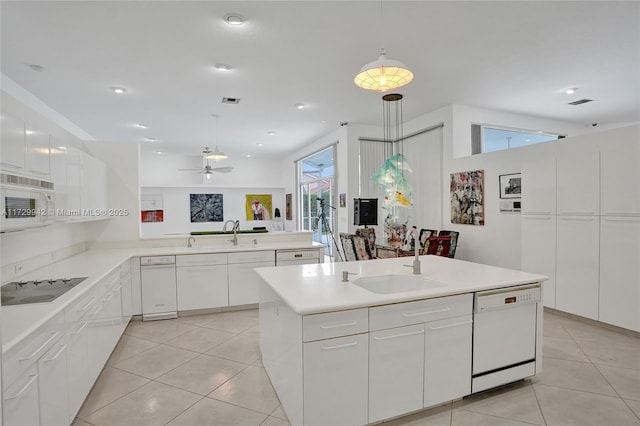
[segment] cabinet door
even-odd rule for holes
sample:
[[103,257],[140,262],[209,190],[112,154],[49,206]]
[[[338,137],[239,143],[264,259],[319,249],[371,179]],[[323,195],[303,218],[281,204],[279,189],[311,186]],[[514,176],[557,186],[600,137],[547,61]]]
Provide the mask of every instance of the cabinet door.
[[73,418],[78,412],[87,394],[88,394],[92,384],[89,380],[88,343],[88,328],[89,322],[85,319],[75,322],[73,326],[68,332],[67,337],[68,348],[67,351],[68,375],[69,397],[69,409],[70,417]]
[[141,267],[142,297],[143,314],[150,314],[177,311],[176,288],[176,269],[174,265],[158,265],[151,267]]
[[427,323],[425,339],[424,398],[424,407],[428,407],[465,396],[471,394],[472,338],[472,315],[466,315]]
[[601,217],[600,258],[600,291],[599,320],[604,322],[640,332],[640,267],[639,263],[640,255],[640,217]]
[[1,124],[0,122],[1,136],[0,141],[1,145],[2,159],[0,163],[1,169],[11,173],[24,173],[25,157],[25,136],[24,121],[8,115],[3,112],[1,115]]
[[50,173],[50,146],[49,133],[42,129],[28,124],[25,127],[25,141],[26,151],[25,164],[26,174],[41,178],[48,178]]
[[557,160],[557,215],[598,215],[600,207],[600,182],[599,153],[595,152],[582,155],[572,155],[569,157],[559,157]]
[[598,319],[599,263],[599,217],[577,216],[557,217],[557,262],[556,285],[556,309],[593,319]]
[[[106,209],[108,205],[107,171],[105,163],[98,159],[86,153],[82,153],[82,169],[81,204],[83,209]],[[93,219],[103,219],[108,217],[93,217]]]
[[425,324],[412,325],[369,333],[369,422],[375,422],[386,419],[423,408],[424,352]]
[[275,266],[274,260],[269,262],[261,262],[237,264],[232,264],[228,265],[229,299],[229,306],[259,303],[259,277],[253,269],[259,267]]
[[226,265],[213,265],[209,266],[199,266],[177,267],[177,296],[178,310],[180,311],[229,306],[229,301],[227,267]]
[[521,230],[522,234],[521,245],[521,270],[525,272],[540,274],[550,278],[543,282],[543,290],[544,306],[555,308],[556,282],[555,276],[556,272],[556,217],[549,215],[522,215]]
[[555,214],[556,210],[556,162],[555,158],[548,158],[543,160],[533,161],[523,166],[522,171],[522,179],[523,183],[522,192],[522,213],[547,214]]
[[35,364],[22,374],[14,383],[3,389],[3,413],[5,426],[36,426],[40,425],[39,410],[39,403],[38,380],[37,366]]
[[368,423],[368,334],[363,334],[331,339],[314,342],[304,343],[303,390],[304,405],[303,412],[305,425],[363,425]]
[[68,145],[67,152],[67,208],[70,212],[67,216],[67,220],[77,220],[83,218],[80,216],[81,208],[82,168],[82,152],[76,148]]
[[605,151],[601,152],[601,214],[606,215],[640,215],[640,188],[637,184],[640,180],[640,153],[640,148],[636,147],[630,151]]
[[69,411],[67,363],[67,345],[64,338],[63,338],[38,360],[39,387],[40,407],[40,424],[50,426],[68,426],[73,420],[69,415]]
[[[51,154],[50,161],[51,165],[50,178],[54,185],[55,199],[55,204],[56,210],[68,210],[67,170],[67,151],[66,142],[55,138],[52,135],[51,144]],[[67,220],[66,215],[58,215],[55,220],[62,221]]]

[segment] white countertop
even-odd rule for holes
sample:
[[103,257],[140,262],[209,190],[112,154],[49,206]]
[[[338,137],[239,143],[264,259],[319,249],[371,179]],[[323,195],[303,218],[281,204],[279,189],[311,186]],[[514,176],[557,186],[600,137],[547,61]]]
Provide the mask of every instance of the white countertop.
[[[409,257],[352,262],[260,268],[255,270],[273,290],[294,312],[303,315],[380,305],[466,293],[544,281],[548,277],[518,271],[436,256],[420,256],[423,277],[446,285],[435,288],[388,294],[379,294],[371,292],[353,284],[357,278],[386,275],[412,275],[411,263],[415,260]],[[349,283],[342,282],[342,271],[348,271],[357,275],[349,275]]]
[[203,246],[188,247],[133,248],[89,250],[30,272],[20,276],[18,280],[42,279],[68,277],[87,277],[87,279],[52,302],[21,305],[2,306],[2,352],[6,352],[22,339],[55,316],[125,261],[133,257],[163,255],[180,255],[214,253],[223,253],[272,250],[306,249],[311,248],[318,249],[325,246],[314,242],[292,241],[254,244]]

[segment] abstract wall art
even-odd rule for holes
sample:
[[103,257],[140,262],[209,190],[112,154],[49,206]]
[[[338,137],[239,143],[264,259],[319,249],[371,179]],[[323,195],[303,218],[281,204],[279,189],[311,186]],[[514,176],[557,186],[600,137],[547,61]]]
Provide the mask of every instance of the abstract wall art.
[[223,194],[190,194],[190,222],[223,222]]
[[451,223],[475,225],[484,226],[484,170],[474,171],[451,173],[450,178],[450,195],[451,217]]
[[245,205],[246,213],[246,218],[248,221],[265,220],[270,220],[272,216],[272,194],[246,194],[246,201]]

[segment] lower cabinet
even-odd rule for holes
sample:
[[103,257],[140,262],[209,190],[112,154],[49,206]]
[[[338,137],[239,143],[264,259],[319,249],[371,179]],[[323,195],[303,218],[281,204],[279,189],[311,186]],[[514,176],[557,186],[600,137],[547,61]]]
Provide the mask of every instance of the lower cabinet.
[[363,425],[368,423],[368,403],[367,399],[368,389],[368,333],[304,343],[303,353],[304,397],[304,425]]
[[67,350],[68,346],[64,337],[43,355],[38,361],[37,367],[39,380],[38,386],[40,402],[39,406],[40,420],[40,425],[53,426],[67,426],[74,420],[70,418],[69,409],[69,404],[67,358]]
[[223,307],[229,305],[227,264],[222,265],[193,266],[183,267],[177,267],[177,295],[178,311]]
[[425,357],[425,324],[414,325],[372,332],[369,335],[369,422],[375,422],[396,416],[423,408],[423,392]]
[[552,308],[556,308],[556,216],[552,215],[522,215],[521,220],[521,270],[525,272],[540,274],[548,277],[548,279],[542,283],[543,289],[543,298],[544,306]]
[[259,288],[260,278],[253,269],[259,267],[264,267],[275,266],[275,251],[257,251],[253,252],[248,252],[228,253],[229,306],[237,305],[254,304],[259,302]]
[[33,365],[20,376],[14,383],[4,387],[3,392],[3,407],[4,425],[9,426],[40,425],[39,412],[39,407],[40,403],[39,398],[37,365]]

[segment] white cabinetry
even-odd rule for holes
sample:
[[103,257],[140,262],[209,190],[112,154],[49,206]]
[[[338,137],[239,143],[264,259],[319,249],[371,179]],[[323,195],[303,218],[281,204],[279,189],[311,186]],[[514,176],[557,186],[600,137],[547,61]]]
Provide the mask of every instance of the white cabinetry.
[[524,166],[522,170],[522,177],[524,184],[524,190],[522,194],[522,214],[544,214],[548,215],[555,214],[556,210],[556,161],[554,157],[542,160],[534,161]]
[[599,153],[595,152],[581,155],[573,155],[565,157],[559,157],[557,160],[557,215],[599,215],[600,199],[599,192],[600,184]]
[[320,263],[322,249],[300,249],[296,250],[276,250],[276,266],[296,265]]
[[640,217],[625,217],[601,216],[600,261],[599,320],[611,324],[640,332],[640,268],[639,264],[640,256]]
[[39,415],[39,403],[38,380],[37,365],[32,365],[12,384],[8,386],[4,385],[3,394],[3,413],[5,426],[22,426],[27,425],[32,426],[36,426],[40,424]]
[[[52,135],[51,139],[50,162],[50,180],[54,183],[55,203],[56,210],[61,211],[66,211],[68,207],[67,169],[67,149],[66,142],[62,140],[54,139]],[[57,215],[56,220],[60,221],[67,220],[66,215]]]
[[522,234],[521,245],[521,270],[526,272],[549,276],[548,280],[543,282],[543,288],[544,306],[555,308],[556,288],[556,216],[552,215],[522,215],[521,222],[522,226],[521,230]]
[[[107,171],[105,163],[98,159],[84,152],[82,158],[82,188],[81,192],[82,208],[92,210],[102,210],[108,208],[108,194]],[[86,219],[104,219],[109,216],[101,216],[98,215],[86,217]]]
[[227,254],[185,255],[176,257],[177,285],[177,302],[179,311],[229,306],[228,293]]
[[375,422],[423,408],[423,393],[425,356],[425,324],[419,324],[372,332],[369,335],[369,422]]
[[13,117],[2,112],[0,125],[1,133],[1,138],[0,138],[2,157],[0,164],[1,169],[10,173],[24,173],[25,159],[25,124],[23,120]]
[[25,127],[25,174],[38,177],[41,179],[48,179],[50,172],[50,142],[49,133],[39,127],[27,123]]
[[39,407],[40,417],[40,424],[48,426],[68,426],[73,420],[69,415],[69,393],[67,365],[67,347],[66,339],[62,338],[59,342],[49,349],[38,361],[39,391],[40,403]]
[[259,267],[264,267],[275,266],[275,255],[274,251],[254,251],[250,252],[228,253],[229,306],[237,305],[254,304],[259,302],[259,285],[260,279],[253,269]]
[[600,211],[602,215],[615,215],[619,216],[628,215],[633,215],[640,216],[640,187],[638,184],[640,181],[640,152],[637,143],[635,149],[631,151],[605,151],[601,152],[601,180],[600,184],[601,200]]
[[557,264],[556,309],[593,319],[598,319],[599,267],[599,216],[558,216],[557,221]]

